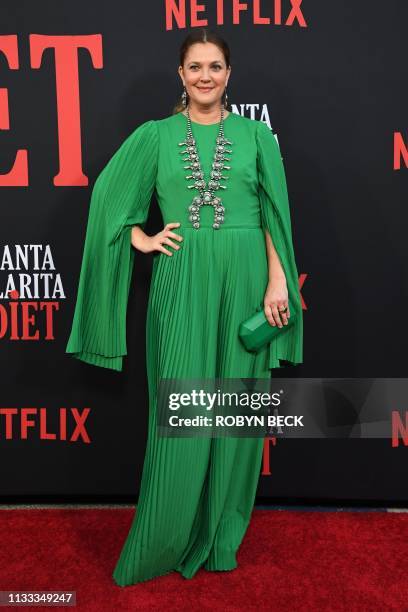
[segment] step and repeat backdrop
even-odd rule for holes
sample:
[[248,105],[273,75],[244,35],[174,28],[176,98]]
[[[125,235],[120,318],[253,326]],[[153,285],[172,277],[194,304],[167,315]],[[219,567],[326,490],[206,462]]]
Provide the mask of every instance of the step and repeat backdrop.
[[[38,3],[4,1],[0,31],[0,115],[1,259],[0,284],[1,390],[0,412],[1,500],[36,499],[137,500],[146,444],[148,413],[146,358],[146,313],[153,257],[136,251],[127,312],[127,354],[122,372],[86,364],[65,353],[74,310],[92,189],[96,178],[126,137],[145,121],[169,116],[183,89],[178,70],[180,45],[191,28],[206,27],[218,31],[230,44],[232,71],[228,86],[228,111],[265,122],[277,139],[285,165],[304,318],[304,364],[272,371],[272,376],[320,380],[319,435],[296,439],[266,435],[257,500],[402,502],[407,500],[406,467],[408,459],[407,330],[408,259],[407,255],[408,99],[405,34],[408,8],[401,0],[348,2],[320,0],[207,0],[153,0],[149,3],[118,1]],[[145,232],[152,234],[163,228],[159,207],[153,199]],[[379,435],[365,434],[372,407],[378,409]],[[305,412],[311,410],[313,394],[305,394]]]

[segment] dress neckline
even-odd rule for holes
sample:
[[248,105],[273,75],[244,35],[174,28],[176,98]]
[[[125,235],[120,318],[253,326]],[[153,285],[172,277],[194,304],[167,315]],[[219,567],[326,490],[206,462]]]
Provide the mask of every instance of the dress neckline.
[[[190,119],[191,124],[202,127],[208,127],[215,126],[220,124],[220,121],[215,122],[210,124],[204,124],[197,122],[194,121]],[[230,110],[228,115],[224,120],[224,124],[226,123],[233,113]],[[181,110],[178,114],[183,116],[185,120],[186,123],[187,121],[187,117]]]

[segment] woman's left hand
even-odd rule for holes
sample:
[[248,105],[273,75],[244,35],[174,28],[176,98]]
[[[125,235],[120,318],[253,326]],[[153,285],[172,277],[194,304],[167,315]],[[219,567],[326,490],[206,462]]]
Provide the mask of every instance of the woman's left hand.
[[[269,281],[264,298],[264,309],[265,315],[269,323],[273,326],[277,325],[281,327],[288,324],[287,320],[290,316],[288,300],[288,291],[285,277],[281,277]],[[284,312],[280,312],[286,307],[288,309]]]

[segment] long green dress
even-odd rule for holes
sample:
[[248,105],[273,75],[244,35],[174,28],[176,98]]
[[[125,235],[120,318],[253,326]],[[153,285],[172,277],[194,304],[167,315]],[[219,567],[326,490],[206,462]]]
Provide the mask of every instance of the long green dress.
[[[205,206],[201,211],[201,227],[195,230],[189,220],[188,207],[197,191],[190,189],[179,144],[185,140],[187,120],[184,114],[179,113],[160,120],[151,120],[142,124],[125,140],[98,177],[93,188],[74,318],[66,352],[88,363],[121,371],[126,353],[126,311],[134,258],[130,232],[133,225],[145,226],[152,194],[155,188],[164,223],[181,222],[174,231],[184,237],[179,250],[166,246],[174,255],[155,252],[147,313],[146,340],[149,401],[149,428],[139,499],[132,524],[113,573],[114,582],[123,587],[177,570],[186,578],[192,578],[202,565],[206,570],[231,570],[237,566],[236,554],[250,521],[260,471],[263,446],[263,438],[175,438],[157,436],[157,391],[160,378],[269,378],[271,369],[302,362],[303,328],[297,269],[293,249],[290,214],[284,167],[275,137],[264,123],[230,113],[224,123],[225,136],[233,142],[226,189],[218,191],[225,207],[225,220],[219,229],[213,229],[213,207]],[[255,355],[245,350],[238,337],[239,324],[251,315],[263,300],[268,280],[268,267],[264,230],[269,231],[285,272],[290,299],[297,314],[297,323]],[[219,123],[205,125],[191,122],[206,180],[212,163]]]

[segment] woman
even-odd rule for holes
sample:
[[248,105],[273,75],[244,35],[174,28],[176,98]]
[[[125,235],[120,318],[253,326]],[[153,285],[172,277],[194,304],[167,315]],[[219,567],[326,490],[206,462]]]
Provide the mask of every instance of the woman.
[[[211,571],[237,568],[236,553],[248,527],[259,477],[263,438],[173,438],[157,436],[157,391],[160,378],[270,378],[270,369],[282,366],[282,360],[295,364],[302,362],[302,316],[284,169],[276,140],[265,124],[226,111],[226,88],[231,72],[229,47],[216,33],[196,29],[186,39],[181,47],[179,73],[184,89],[181,103],[168,118],[144,122],[128,137],[98,177],[93,189],[72,331],[66,351],[90,364],[120,370],[126,350],[126,310],[135,248],[154,257],[147,316],[147,361],[149,396],[149,430],[138,505],[134,519],[112,577],[122,587],[177,570],[186,578],[192,578],[201,566]],[[246,351],[238,338],[238,327],[263,301],[265,313],[271,325],[284,326],[290,316],[288,296],[297,312],[296,323],[256,354]],[[164,221],[164,229],[152,237],[143,233],[154,188]],[[209,182],[217,136],[226,136],[226,156],[215,169],[215,184]],[[187,150],[186,138],[194,136],[197,150]],[[191,190],[199,178],[202,169],[206,186]],[[202,195],[205,204],[198,207]]]

